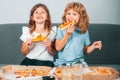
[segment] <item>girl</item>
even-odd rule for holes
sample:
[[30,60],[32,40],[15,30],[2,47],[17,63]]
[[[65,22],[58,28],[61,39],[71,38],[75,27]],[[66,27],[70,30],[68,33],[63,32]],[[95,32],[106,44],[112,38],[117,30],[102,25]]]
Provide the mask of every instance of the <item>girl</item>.
[[[90,43],[89,35],[88,31],[89,19],[86,11],[84,6],[81,3],[77,2],[71,2],[73,3],[69,3],[66,7],[64,11],[64,14],[62,19],[63,21],[63,25],[66,22],[70,21],[74,21],[74,25],[71,25],[66,28],[67,29],[60,29],[59,27],[57,32],[55,45],[58,52],[58,59],[56,59],[55,64],[55,66],[63,65],[67,64],[71,64],[73,65],[80,61],[83,61],[84,59],[84,53],[83,55],[84,51],[86,54],[90,54],[93,50],[97,48],[101,49],[102,46],[101,41],[92,42],[94,43],[91,46]],[[63,45],[60,45],[61,44]]]
[[[25,59],[21,62],[21,65],[31,65],[48,66],[52,67],[54,66],[53,63],[53,57],[52,53],[53,54],[56,52],[55,49],[54,50],[52,44],[54,41],[56,29],[56,27],[52,27],[49,11],[47,7],[45,6],[47,5],[41,4],[36,4],[31,10],[29,24],[28,22],[28,27],[23,27],[22,30],[23,32],[20,38],[23,42],[22,44],[21,51],[23,55],[26,55]],[[46,39],[41,42],[33,42],[33,38],[34,38],[39,35],[40,35],[40,34],[47,37],[47,39]]]

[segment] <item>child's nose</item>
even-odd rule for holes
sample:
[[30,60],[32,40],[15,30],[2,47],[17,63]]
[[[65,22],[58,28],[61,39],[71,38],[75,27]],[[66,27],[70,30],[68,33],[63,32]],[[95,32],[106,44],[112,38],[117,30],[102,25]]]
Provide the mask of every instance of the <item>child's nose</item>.
[[69,19],[71,21],[74,19],[71,15]]

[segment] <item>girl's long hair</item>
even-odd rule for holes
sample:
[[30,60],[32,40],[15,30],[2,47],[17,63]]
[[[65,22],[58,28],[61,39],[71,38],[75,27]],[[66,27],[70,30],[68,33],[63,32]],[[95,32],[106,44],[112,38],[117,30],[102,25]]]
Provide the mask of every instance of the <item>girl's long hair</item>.
[[63,23],[66,22],[66,14],[68,10],[72,9],[78,13],[80,17],[79,20],[78,25],[80,28],[81,33],[85,33],[87,31],[89,24],[89,18],[85,8],[80,2],[72,2],[70,3],[69,3],[66,7],[64,11],[64,14],[62,18]]
[[38,8],[41,7],[47,12],[47,19],[44,26],[46,26],[44,28],[48,30],[50,33],[50,31],[52,27],[51,19],[49,11],[47,7],[45,6],[47,5],[42,4],[38,3],[40,4],[36,4],[31,10],[30,15],[30,19],[28,25],[28,26],[30,29],[30,33],[32,33],[35,29],[36,28],[35,21],[32,19],[34,11]]

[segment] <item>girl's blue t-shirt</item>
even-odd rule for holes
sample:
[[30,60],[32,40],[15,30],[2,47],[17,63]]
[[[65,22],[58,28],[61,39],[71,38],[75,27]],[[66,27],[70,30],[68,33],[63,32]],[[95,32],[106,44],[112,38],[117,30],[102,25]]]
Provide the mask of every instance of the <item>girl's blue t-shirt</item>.
[[[58,59],[56,59],[55,63],[54,61],[55,66],[58,66],[64,64],[69,64],[67,63],[73,64],[77,63],[77,62],[81,60],[79,59],[84,59],[84,47],[90,45],[90,40],[88,31],[86,31],[86,32],[82,34],[80,33],[80,29],[78,28],[76,28],[74,32],[72,34],[68,40],[66,44],[62,50],[58,52]],[[62,30],[59,28],[58,27],[56,38],[58,40],[62,39],[66,32],[66,30]]]

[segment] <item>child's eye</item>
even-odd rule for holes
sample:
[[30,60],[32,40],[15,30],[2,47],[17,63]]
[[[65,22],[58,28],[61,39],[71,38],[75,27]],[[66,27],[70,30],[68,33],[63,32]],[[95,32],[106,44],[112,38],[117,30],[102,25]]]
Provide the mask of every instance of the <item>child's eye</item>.
[[40,13],[44,13],[46,12],[42,12]]
[[40,12],[36,11],[33,13],[37,14]]
[[73,14],[75,16],[78,14]]
[[36,14],[39,12],[34,12]]
[[67,15],[70,15],[70,13],[67,13]]

